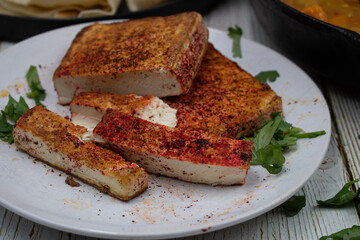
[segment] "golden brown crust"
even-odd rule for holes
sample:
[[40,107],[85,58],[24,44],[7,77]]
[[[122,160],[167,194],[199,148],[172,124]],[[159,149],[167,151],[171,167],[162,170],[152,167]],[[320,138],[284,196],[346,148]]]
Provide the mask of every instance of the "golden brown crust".
[[[14,127],[14,140],[17,147],[26,151],[35,157],[39,157],[35,150],[30,148],[30,142],[36,145],[41,143],[28,138],[18,131],[29,132],[31,136],[35,136],[45,143],[49,152],[60,152],[65,154],[70,160],[75,168],[83,166],[99,172],[103,175],[117,179],[117,181],[128,184],[137,178],[142,181],[137,187],[139,187],[137,195],[147,188],[147,181],[148,176],[143,169],[136,164],[127,162],[118,154],[110,150],[103,148],[92,143],[87,143],[80,140],[80,136],[87,132],[86,128],[76,125],[39,105],[38,105],[23,114],[21,118],[17,121]],[[106,191],[119,199],[127,200],[135,196],[125,195],[121,196],[117,195],[110,190]],[[97,182],[84,179],[83,180],[90,183],[101,190],[105,187],[101,186]],[[72,168],[67,169],[60,169],[72,174]],[[48,163],[45,159],[40,159]]]
[[[208,48],[203,58],[202,64],[194,80],[193,85],[187,94],[176,97],[167,98],[163,99],[171,106],[180,110],[185,106],[192,109],[192,119],[201,119],[197,124],[199,128],[211,133],[222,136],[237,138],[250,135],[262,124],[261,118],[269,119],[271,112],[282,112],[282,102],[280,97],[270,88],[268,84],[263,84],[258,81],[248,73],[242,69],[234,62],[225,57],[210,44],[208,44]],[[184,125],[183,127],[189,127],[197,123],[193,123],[188,126]]]
[[146,106],[150,104],[153,96],[148,95],[140,97],[136,95],[132,94],[123,95],[108,93],[83,92],[77,96],[72,99],[71,105],[79,105],[93,108],[101,110],[104,112],[108,109],[110,109],[126,113],[134,114],[138,110],[142,109]]
[[91,143],[85,143],[80,140],[79,137],[88,131],[83,127],[74,125],[73,123],[38,105],[25,113],[16,123],[15,128],[20,128],[27,132],[31,132],[34,135],[42,138],[46,142],[50,143],[55,150],[67,153],[78,161],[81,165],[85,164],[92,168],[98,169],[100,171],[104,174],[112,173],[112,170],[121,170],[125,168],[137,168],[137,166],[125,161],[122,157],[115,153],[97,146]]
[[116,77],[117,74],[130,71],[161,71],[166,70],[175,74],[180,83],[183,90],[187,92],[205,51],[208,37],[208,32],[203,22],[200,14],[195,12],[187,12],[179,14],[173,15],[166,17],[154,17],[107,24],[102,24],[96,23],[81,30],[73,41],[71,46],[54,74],[54,78],[108,75]]

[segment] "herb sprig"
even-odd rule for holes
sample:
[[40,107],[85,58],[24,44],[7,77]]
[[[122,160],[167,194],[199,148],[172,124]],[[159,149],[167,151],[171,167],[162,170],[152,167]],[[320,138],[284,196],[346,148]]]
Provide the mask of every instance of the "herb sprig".
[[328,236],[324,236],[319,239],[321,240],[328,240],[326,239],[341,240],[360,239],[360,226],[356,225],[355,225],[351,228],[347,228],[340,231],[332,234]]
[[[20,118],[22,114],[26,112],[29,108],[28,104],[26,103],[24,98],[21,95],[18,102],[9,94],[9,99],[7,104],[1,112],[0,117],[0,140],[10,143],[9,144],[13,143],[13,135],[12,133],[15,122]],[[40,82],[37,70],[35,66],[30,66],[30,67],[26,75],[27,82],[32,92],[27,93],[27,97],[34,99],[36,104],[41,104],[40,100],[45,100],[45,91]]]
[[41,104],[40,101],[45,99],[45,90],[42,86],[40,81],[39,78],[37,70],[35,66],[30,66],[30,67],[26,75],[27,83],[31,90],[31,92],[27,93],[27,96],[30,98],[34,99],[35,103],[37,104]]
[[349,191],[349,187],[353,184],[360,181],[357,179],[355,180],[354,180],[345,184],[341,190],[333,197],[329,199],[322,201],[324,200],[317,200],[317,202],[320,206],[327,207],[337,207],[342,206],[350,202],[358,196],[359,196],[360,192],[360,188],[359,190],[355,192]]
[[306,206],[306,202],[305,193],[303,194],[305,195],[293,196],[281,205],[280,206],[283,210],[286,215],[286,216],[291,217],[296,215],[300,212],[302,208]]
[[293,127],[293,125],[283,120],[283,118],[280,113],[276,113],[271,115],[272,119],[266,122],[259,130],[255,132],[254,137],[245,139],[254,142],[254,149],[251,164],[254,165],[260,165],[266,169],[272,174],[277,174],[282,171],[282,167],[285,162],[285,158],[283,152],[290,146],[295,146],[299,138],[312,138],[326,134],[326,131],[321,131],[305,133],[302,129]]
[[[13,136],[12,132],[14,125],[14,124],[21,116],[24,113],[29,109],[29,107],[22,96],[20,96],[19,101],[17,101],[10,95],[9,94],[9,99],[7,104],[5,107],[4,111],[1,111],[0,120],[0,138],[1,140],[9,143],[9,144],[13,143]],[[8,119],[13,122],[11,123],[8,122]]]
[[228,29],[228,36],[232,38],[233,41],[232,48],[233,57],[237,57],[242,58],[242,53],[240,43],[241,38],[243,33],[242,34],[242,29],[238,26],[236,24],[234,28],[230,27]]
[[267,81],[274,82],[279,76],[280,78],[280,74],[275,70],[271,70],[269,71],[263,71],[257,74],[255,77],[257,80],[263,83],[266,83]]

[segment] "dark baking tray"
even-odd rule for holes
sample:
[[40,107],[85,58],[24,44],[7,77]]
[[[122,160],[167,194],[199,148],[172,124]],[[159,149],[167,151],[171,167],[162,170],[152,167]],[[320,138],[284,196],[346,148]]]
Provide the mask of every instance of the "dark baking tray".
[[138,18],[152,16],[164,16],[186,11],[196,11],[202,13],[204,13],[220,1],[216,0],[209,0],[205,1],[199,0],[173,0],[158,6],[136,12],[129,12],[126,7],[123,1],[115,15],[111,16],[84,18],[58,19],[39,18],[21,17],[17,17],[4,15],[0,15],[0,40],[5,41],[13,41],[15,42],[20,41],[37,34],[50,30],[69,25],[93,21],[116,19]]
[[271,40],[284,52],[284,54],[310,73],[315,73],[328,79],[343,84],[360,87],[360,34],[340,27],[335,26],[311,17],[283,3],[279,0],[252,0],[251,3],[257,16]]

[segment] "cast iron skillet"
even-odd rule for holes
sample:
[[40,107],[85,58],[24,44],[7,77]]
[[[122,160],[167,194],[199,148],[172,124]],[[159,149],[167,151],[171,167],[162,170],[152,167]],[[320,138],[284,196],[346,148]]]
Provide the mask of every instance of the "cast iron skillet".
[[137,12],[129,12],[124,4],[121,4],[117,12],[114,16],[98,17],[85,18],[59,19],[33,18],[27,17],[17,17],[2,15],[0,15],[0,40],[11,41],[20,41],[32,36],[46,31],[65,26],[79,23],[104,20],[109,19],[115,19],[138,18],[152,16],[162,16],[169,15],[186,11],[197,11],[202,13],[208,10],[219,1],[215,0],[199,1],[201,0],[173,0],[158,6]]
[[304,68],[343,84],[360,87],[360,34],[321,21],[302,13],[278,0],[251,0],[251,2],[256,14],[272,41],[290,58]]

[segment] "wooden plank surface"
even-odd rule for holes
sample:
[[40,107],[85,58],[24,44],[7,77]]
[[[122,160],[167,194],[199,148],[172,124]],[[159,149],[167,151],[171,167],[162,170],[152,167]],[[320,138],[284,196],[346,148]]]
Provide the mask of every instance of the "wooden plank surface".
[[[297,216],[289,218],[284,215],[280,209],[275,209],[263,215],[249,221],[225,229],[196,236],[192,236],[178,239],[185,240],[201,239],[206,240],[214,239],[218,240],[249,239],[317,239],[321,236],[330,234],[355,224],[359,225],[359,217],[355,205],[349,205],[345,208],[331,209],[316,207],[316,200],[332,197],[348,180],[359,178],[360,172],[359,158],[360,154],[360,141],[357,137],[360,133],[360,98],[357,90],[330,84],[322,84],[320,79],[318,82],[323,86],[323,91],[326,96],[332,112],[333,120],[333,132],[330,147],[321,167],[298,194],[306,193],[307,205]],[[250,0],[229,0],[223,2],[204,16],[205,21],[208,26],[226,31],[229,26],[239,25],[243,29],[244,37],[261,43],[278,51],[270,41],[257,20],[250,6]],[[38,240],[57,239],[96,239],[59,231],[37,224],[16,215],[0,206],[0,239],[34,239]],[[0,52],[13,44],[1,42]]]

